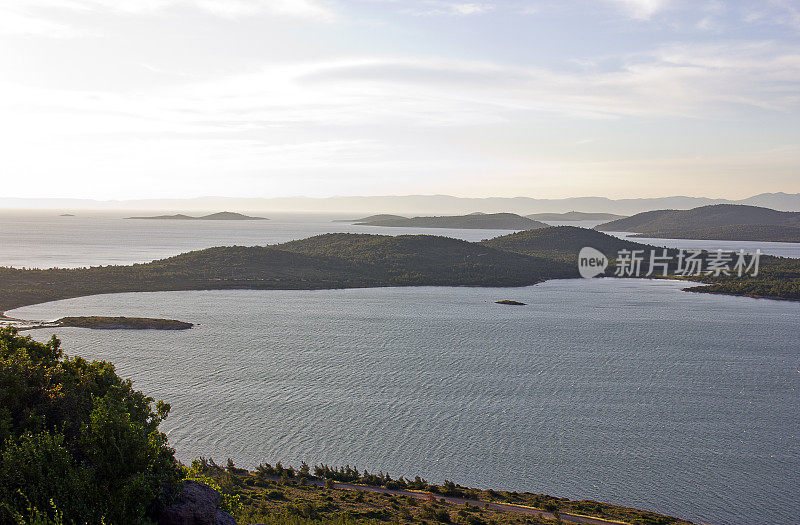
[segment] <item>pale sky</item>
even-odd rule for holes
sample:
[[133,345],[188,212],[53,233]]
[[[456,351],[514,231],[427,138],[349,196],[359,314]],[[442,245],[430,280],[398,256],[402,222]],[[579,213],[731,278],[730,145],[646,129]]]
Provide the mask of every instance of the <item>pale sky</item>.
[[800,0],[504,0],[467,2],[446,0],[0,0],[0,176],[3,197],[67,197],[121,199],[214,195],[264,197],[443,193],[461,196],[525,196],[545,198],[597,195],[613,198],[676,195],[739,198],[762,192],[800,192]]

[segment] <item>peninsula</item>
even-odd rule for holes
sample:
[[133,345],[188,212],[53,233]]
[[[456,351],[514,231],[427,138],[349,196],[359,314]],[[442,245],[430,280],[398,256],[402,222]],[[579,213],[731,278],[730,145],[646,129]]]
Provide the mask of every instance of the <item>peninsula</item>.
[[[592,246],[613,260],[620,249],[643,250],[645,255],[658,248],[614,237],[591,229],[563,226],[518,232],[478,243],[438,236],[414,235],[325,234],[277,245],[251,247],[233,246],[209,248],[143,264],[69,269],[30,269],[0,268],[0,311],[48,301],[105,293],[152,291],[243,289],[324,289],[393,286],[485,286],[498,287],[527,286],[551,279],[578,277],[577,254],[583,246]],[[700,276],[691,279],[709,284],[695,291],[800,301],[800,260],[762,256],[758,276]],[[614,276],[614,264],[606,269],[605,275]]]
[[56,321],[56,326],[85,328],[96,329],[123,329],[146,330],[183,330],[192,328],[194,324],[170,319],[127,317],[83,316],[81,317],[63,317]]

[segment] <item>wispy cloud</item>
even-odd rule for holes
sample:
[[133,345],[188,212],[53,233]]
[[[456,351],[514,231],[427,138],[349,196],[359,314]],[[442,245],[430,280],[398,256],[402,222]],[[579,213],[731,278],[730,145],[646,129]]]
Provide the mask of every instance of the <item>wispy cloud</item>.
[[800,54],[767,41],[742,44],[706,45],[685,44],[665,46],[652,53],[634,55],[618,68],[600,73],[594,68],[569,73],[543,68],[503,65],[490,62],[392,57],[372,57],[321,62],[265,66],[259,70],[208,81],[131,94],[30,88],[0,83],[0,107],[10,122],[16,122],[10,133],[88,135],[169,133],[189,136],[245,134],[296,128],[349,128],[355,130],[374,125],[389,130],[412,127],[451,127],[528,121],[539,115],[572,119],[608,119],[624,117],[729,119],[743,106],[776,113],[796,111],[800,105]]
[[492,4],[483,2],[465,2],[443,1],[431,0],[422,2],[417,5],[402,8],[401,12],[418,16],[463,16],[483,14],[493,10],[496,7]]
[[54,38],[65,38],[77,36],[78,32],[69,26],[46,18],[14,10],[0,6],[0,34],[13,35],[42,36]]
[[634,18],[646,20],[650,18],[657,13],[667,8],[672,0],[605,0],[621,6],[628,15]]
[[65,37],[78,36],[85,33],[70,25],[65,19],[77,16],[97,13],[123,15],[139,15],[154,14],[172,9],[192,9],[227,18],[235,18],[257,15],[265,15],[298,18],[317,21],[331,21],[337,17],[336,12],[318,0],[4,0],[0,5],[0,34],[20,34],[53,37]]

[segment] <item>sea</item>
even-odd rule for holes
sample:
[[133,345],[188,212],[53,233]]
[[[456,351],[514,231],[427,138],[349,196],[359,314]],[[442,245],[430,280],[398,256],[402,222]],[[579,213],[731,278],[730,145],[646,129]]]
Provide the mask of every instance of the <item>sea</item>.
[[[524,288],[425,287],[306,291],[203,291],[109,294],[45,303],[6,312],[13,317],[47,320],[69,315],[117,315],[172,318],[197,323],[192,330],[173,332],[62,328],[55,330],[68,354],[109,361],[140,390],[172,404],[172,414],[161,426],[183,462],[202,456],[251,468],[263,462],[348,464],[364,469],[478,487],[532,492],[627,505],[717,525],[800,523],[800,303],[683,292],[684,283],[635,279],[553,280]],[[70,217],[10,213],[0,216],[0,265],[23,267],[71,267],[142,262],[208,246],[272,244],[326,232],[427,233],[477,240],[510,232],[481,230],[403,230],[353,226],[323,215],[287,215],[256,222],[205,222],[139,221],[104,215]],[[795,245],[704,241],[707,249],[760,249],[766,253],[800,257]],[[51,337],[53,329],[28,332],[39,341]],[[661,246],[687,247],[685,241],[658,240]],[[497,305],[502,298],[525,302],[526,306]]]

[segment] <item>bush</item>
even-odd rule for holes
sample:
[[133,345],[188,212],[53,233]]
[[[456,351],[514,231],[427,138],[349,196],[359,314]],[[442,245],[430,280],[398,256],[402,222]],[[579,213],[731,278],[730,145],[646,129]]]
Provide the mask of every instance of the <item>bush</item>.
[[267,493],[267,497],[268,499],[277,500],[284,500],[286,499],[284,493],[280,491],[276,490],[272,490]]
[[153,399],[133,389],[131,381],[120,379],[112,364],[65,356],[60,348],[60,342],[54,336],[48,343],[39,343],[28,337],[20,337],[15,327],[0,328],[0,522],[59,520],[92,524],[107,523],[143,523],[150,504],[179,480],[180,472],[165,435],[158,430],[158,425],[167,417],[170,406],[160,401],[153,406]]

